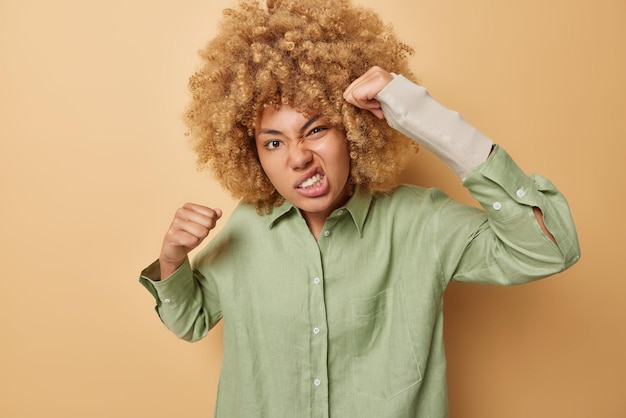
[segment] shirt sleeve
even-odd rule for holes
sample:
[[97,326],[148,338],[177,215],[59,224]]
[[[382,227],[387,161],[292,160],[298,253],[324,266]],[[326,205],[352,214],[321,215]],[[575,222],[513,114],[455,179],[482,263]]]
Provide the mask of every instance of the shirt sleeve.
[[187,258],[182,265],[170,276],[165,280],[158,281],[153,279],[160,276],[158,259],[141,272],[140,282],[155,298],[156,304],[155,308],[161,320],[177,337],[191,342],[196,341],[206,336],[208,332],[221,318],[221,313],[219,300],[215,282],[204,277],[197,271],[192,269],[189,260]]
[[[576,231],[566,199],[550,181],[538,175],[526,176],[505,151],[461,118],[458,113],[445,108],[433,99],[424,88],[399,75],[394,75],[394,79],[376,97],[380,102],[388,124],[408,137],[425,146],[439,157],[463,179],[464,185],[483,207],[483,211],[457,204],[446,198],[440,201],[441,209],[435,219],[439,253],[435,255],[440,263],[444,281],[454,280],[498,284],[518,284],[545,277],[568,268],[579,259],[580,251]],[[556,245],[541,228],[534,215],[535,206],[541,210],[546,227],[556,239]]]
[[[489,284],[510,285],[520,284],[539,279],[561,272],[575,263],[580,258],[580,250],[576,231],[569,207],[565,198],[550,181],[536,174],[526,176],[501,146],[496,146],[487,161],[469,173],[464,184],[481,205],[483,210],[458,204],[449,199],[443,200],[435,218],[435,234],[439,243],[436,257],[440,263],[444,285],[451,280]],[[534,215],[534,206],[541,210],[547,228],[556,240],[556,245],[540,227]]]

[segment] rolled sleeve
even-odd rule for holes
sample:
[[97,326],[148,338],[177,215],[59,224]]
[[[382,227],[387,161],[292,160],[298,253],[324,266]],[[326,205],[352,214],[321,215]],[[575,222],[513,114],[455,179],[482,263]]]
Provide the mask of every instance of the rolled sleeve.
[[[188,259],[167,279],[158,281],[153,278],[160,276],[158,260],[154,262],[141,272],[139,282],[154,296],[156,303],[156,310],[162,322],[177,336],[188,341],[195,341],[204,337],[220,317],[218,312],[219,304],[216,297],[209,297],[215,293],[207,291],[207,286],[201,286],[200,281],[206,281],[203,277],[196,277],[200,274],[193,270]],[[210,315],[209,310],[205,309],[204,304],[205,298],[210,306],[218,309]]]
[[[491,155],[486,161],[471,172],[463,182],[487,213],[490,226],[501,240],[507,243],[508,247],[533,258],[542,265],[553,264],[557,272],[565,269],[575,263],[581,255],[575,227],[568,204],[564,197],[549,180],[535,174],[527,176],[501,147],[495,146]],[[533,207],[541,209],[546,227],[556,239],[556,246],[541,229],[534,216]]]
[[172,305],[176,305],[178,301],[183,300],[188,294],[190,287],[190,280],[192,277],[192,273],[189,261],[187,258],[182,265],[170,276],[164,280],[156,280],[155,278],[160,276],[160,269],[158,260],[155,261],[141,272],[140,282],[155,298],[157,305],[157,309],[164,304]]

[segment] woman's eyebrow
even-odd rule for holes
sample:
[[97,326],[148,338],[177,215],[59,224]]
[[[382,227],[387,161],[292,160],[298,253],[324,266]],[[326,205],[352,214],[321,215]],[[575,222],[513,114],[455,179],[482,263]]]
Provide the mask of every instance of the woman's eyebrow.
[[309,119],[305,124],[303,124],[299,131],[301,135],[314,123],[322,116],[319,114],[318,114]]
[[259,132],[259,134],[278,135],[282,135],[282,132],[278,130],[272,129],[260,129]]
[[[305,131],[321,117],[321,115],[319,114],[314,116],[305,122],[299,129],[299,134],[303,135]],[[268,128],[264,128],[259,130],[259,134],[278,135],[282,135],[284,134],[280,131],[275,129]]]

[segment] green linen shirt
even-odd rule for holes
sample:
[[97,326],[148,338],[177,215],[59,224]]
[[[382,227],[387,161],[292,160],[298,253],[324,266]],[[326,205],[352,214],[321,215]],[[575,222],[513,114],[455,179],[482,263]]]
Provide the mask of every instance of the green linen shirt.
[[[268,215],[259,216],[252,205],[240,204],[222,229],[196,257],[192,266],[188,259],[167,281],[150,280],[159,275],[157,262],[142,272],[140,281],[154,295],[161,320],[176,336],[192,342],[203,338],[218,321],[224,320],[224,353],[215,416],[219,418],[298,418],[302,417],[361,418],[447,418],[446,365],[444,350],[442,308],[444,291],[451,280],[505,285],[520,284],[560,272],[579,259],[578,241],[566,200],[548,180],[537,175],[526,176],[502,148],[496,146],[488,159],[469,173],[463,182],[484,210],[457,204],[439,190],[404,185],[386,193],[369,194],[358,189],[345,206],[335,210],[327,220],[318,242],[314,239],[298,209],[287,202]],[[541,230],[533,213],[532,206],[540,207],[546,225],[559,243],[555,245]]]

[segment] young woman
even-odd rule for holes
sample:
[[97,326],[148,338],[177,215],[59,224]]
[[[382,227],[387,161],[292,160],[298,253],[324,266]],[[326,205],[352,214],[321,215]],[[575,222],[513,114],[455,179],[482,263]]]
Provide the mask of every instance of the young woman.
[[[425,89],[414,83],[406,59],[411,52],[374,13],[351,5],[347,0],[241,1],[235,8],[226,10],[219,32],[203,52],[203,67],[189,80],[193,99],[185,117],[201,165],[209,167],[222,185],[241,201],[219,234],[212,238],[191,265],[186,255],[206,238],[222,215],[222,210],[189,202],[178,210],[164,239],[159,259],[141,273],[141,283],[154,295],[161,320],[179,337],[191,341],[202,339],[217,322],[224,319],[224,355],[216,411],[216,417],[357,417],[362,418],[447,417],[442,305],[444,291],[451,280],[508,285],[523,283],[562,271],[578,260],[579,250],[575,229],[564,197],[545,177],[525,175],[502,148],[431,98]],[[417,143],[429,148],[457,173],[483,210],[457,204],[440,191],[392,183]]]

